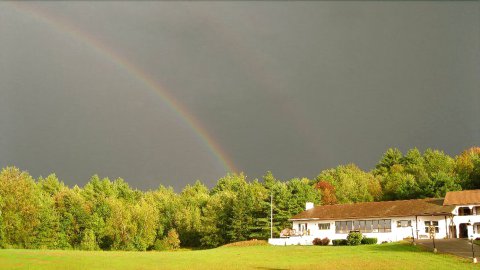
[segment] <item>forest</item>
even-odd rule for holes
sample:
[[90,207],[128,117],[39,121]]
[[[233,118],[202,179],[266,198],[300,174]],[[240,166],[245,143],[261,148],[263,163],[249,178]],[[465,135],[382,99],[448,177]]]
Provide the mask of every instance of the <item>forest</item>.
[[304,178],[278,179],[269,171],[260,179],[248,180],[243,173],[230,173],[219,179],[214,187],[209,188],[199,181],[185,187],[178,193],[170,187],[160,186],[154,190],[143,191],[131,188],[122,178],[112,180],[94,175],[85,186],[68,187],[53,174],[35,179],[27,172],[14,167],[5,167],[0,174],[0,248],[99,250],[164,250],[182,247],[197,248],[210,248],[233,242],[251,239],[267,239],[270,235],[270,196],[273,195],[273,232],[276,237],[282,229],[291,226],[288,218],[302,211],[306,201],[322,204],[353,203],[357,202],[408,199],[444,196],[447,191],[480,188],[480,147],[472,147],[453,157],[439,150],[427,149],[423,153],[415,148],[403,153],[398,149],[390,148],[383,155],[372,171],[364,171],[354,164],[341,165],[335,168],[323,170],[313,179]]

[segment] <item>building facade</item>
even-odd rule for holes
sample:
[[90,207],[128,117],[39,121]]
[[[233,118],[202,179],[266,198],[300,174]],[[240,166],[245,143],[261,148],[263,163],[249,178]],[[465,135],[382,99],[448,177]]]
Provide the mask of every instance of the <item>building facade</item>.
[[480,237],[480,190],[469,190],[465,191],[448,192],[444,198],[391,201],[315,206],[311,203],[306,202],[306,210],[292,217],[292,229],[283,231],[279,238],[269,238],[269,243],[275,245],[311,245],[314,238],[345,239],[350,231],[358,231],[367,237],[377,238],[378,243],[399,241],[407,238],[422,239],[427,239],[431,237],[431,230],[435,231],[434,237],[438,239],[451,238],[475,238]]

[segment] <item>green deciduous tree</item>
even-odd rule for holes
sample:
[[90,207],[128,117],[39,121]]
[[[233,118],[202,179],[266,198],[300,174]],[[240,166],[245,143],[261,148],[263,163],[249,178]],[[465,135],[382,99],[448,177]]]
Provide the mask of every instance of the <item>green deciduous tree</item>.
[[81,242],[84,230],[92,226],[91,221],[92,218],[91,213],[91,205],[88,205],[84,198],[77,191],[63,187],[53,198],[57,214],[58,212],[61,231],[60,243],[66,248],[78,248]]
[[111,249],[116,250],[134,250],[133,241],[136,232],[136,228],[133,222],[132,217],[132,207],[121,200],[114,198],[109,198],[107,202],[108,206],[110,210],[105,222],[105,237],[111,241]]
[[93,230],[91,229],[87,229],[83,231],[83,234],[80,246],[80,249],[85,250],[90,250],[88,251],[96,250],[99,248],[97,244],[95,234]]
[[461,184],[464,189],[480,189],[480,147],[473,147],[466,150],[455,158],[455,171],[459,178]]
[[449,191],[461,190],[461,180],[455,172],[455,161],[443,152],[438,150],[428,149],[422,154],[418,149],[415,148],[408,151],[405,156],[401,156],[400,152],[396,150],[387,151],[387,152],[379,163],[374,173],[381,177],[384,195],[384,199],[404,199],[434,197],[443,197]]
[[316,182],[325,181],[331,184],[335,187],[336,197],[339,203],[346,203],[359,202],[372,201],[381,197],[381,192],[380,181],[373,174],[365,172],[352,163],[347,165],[341,165],[334,169],[323,170],[316,178]]
[[21,172],[18,168],[12,167],[7,167],[0,172],[0,196],[3,202],[2,208],[0,209],[3,221],[4,245],[7,246],[22,248],[31,248],[35,246],[36,234],[36,229],[41,223],[41,194],[32,177],[26,172]]
[[135,228],[135,234],[133,242],[135,249],[143,251],[153,245],[157,235],[157,226],[159,218],[158,210],[153,206],[155,205],[149,203],[149,201],[142,198],[132,209],[132,222]]
[[201,221],[202,211],[208,201],[209,193],[208,188],[199,181],[198,181],[193,185],[187,185],[180,194],[177,209],[175,209],[174,220],[174,226],[179,233],[181,242],[188,246],[200,246],[201,233],[202,229],[202,222]]

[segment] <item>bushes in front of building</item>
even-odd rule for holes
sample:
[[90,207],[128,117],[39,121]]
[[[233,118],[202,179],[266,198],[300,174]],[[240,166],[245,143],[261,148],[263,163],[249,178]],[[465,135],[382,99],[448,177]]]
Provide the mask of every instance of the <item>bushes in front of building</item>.
[[355,232],[353,231],[349,233],[346,240],[347,240],[347,245],[352,246],[360,245],[363,238],[363,235],[359,232]]
[[333,239],[332,242],[333,245],[336,246],[346,246],[347,244],[347,240],[345,239]]
[[326,237],[322,239],[322,245],[329,245],[330,241],[330,239]]
[[364,236],[361,241],[362,246],[363,245],[376,244],[378,243],[378,239],[376,238],[369,238]]
[[330,243],[330,239],[326,237],[322,239],[318,238],[316,238],[312,241],[313,245],[319,245],[326,246]]
[[350,245],[348,246],[364,245],[375,244],[379,243],[377,238],[371,238],[363,236],[360,232],[350,232],[347,237],[347,239],[333,239],[331,243],[335,246],[343,246]]

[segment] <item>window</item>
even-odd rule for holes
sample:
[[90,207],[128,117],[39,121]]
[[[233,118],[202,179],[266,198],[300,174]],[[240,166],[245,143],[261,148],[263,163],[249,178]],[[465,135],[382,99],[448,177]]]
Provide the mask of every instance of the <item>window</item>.
[[411,227],[411,220],[398,220],[397,222],[397,226],[398,228],[403,227]]
[[354,230],[353,229],[353,222],[351,221],[347,221],[347,227],[348,231]]
[[348,233],[353,230],[355,231],[359,231],[363,233],[391,232],[391,219],[383,219],[381,220],[365,220],[343,221],[339,221],[335,222],[335,232],[341,234]]
[[372,220],[369,220],[365,221],[365,232],[371,232],[373,231]]
[[383,219],[385,220],[379,220],[378,228],[378,232],[391,232],[391,220]]
[[459,216],[463,216],[472,215],[473,214],[471,209],[468,207],[461,207],[459,208],[458,209],[458,214]]
[[336,233],[347,233],[346,228],[346,222],[336,221],[335,223],[335,227]]
[[380,231],[378,229],[379,221],[379,220],[372,220],[372,232],[376,233]]
[[384,222],[384,232],[391,232],[391,220],[385,220],[387,219],[383,220]]
[[365,221],[363,220],[361,221],[360,222],[360,232],[366,232],[365,229],[366,229],[365,226]]
[[425,233],[429,233],[429,226],[434,226],[436,234],[437,233],[439,233],[439,230],[438,221],[425,221]]
[[321,230],[329,230],[330,228],[330,223],[318,223],[318,229]]
[[358,221],[353,221],[353,228],[351,229],[358,231],[360,230],[360,221],[356,220]]

